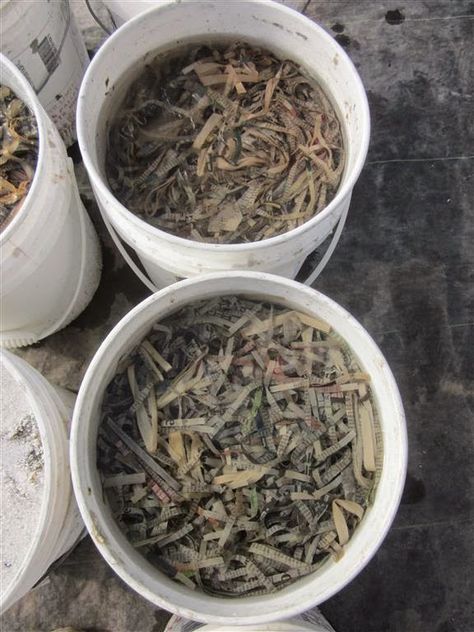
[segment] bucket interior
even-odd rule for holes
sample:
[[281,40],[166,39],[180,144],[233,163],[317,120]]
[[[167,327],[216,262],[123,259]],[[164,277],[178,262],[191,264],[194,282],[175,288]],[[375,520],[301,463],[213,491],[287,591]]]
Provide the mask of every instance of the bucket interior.
[[44,169],[45,156],[44,141],[46,134],[44,122],[40,114],[38,105],[32,89],[19,69],[7,58],[0,54],[1,77],[1,82],[12,90],[19,99],[23,101],[35,118],[38,130],[38,156],[34,174],[27,194],[20,208],[9,220],[7,224],[0,233],[0,239],[4,239],[11,234],[13,227],[19,223],[23,217],[28,206],[28,202],[35,197],[41,180]]
[[[81,425],[80,445],[76,445],[73,460],[81,464],[81,470],[75,474],[82,480],[75,482],[83,517],[102,553],[123,579],[150,601],[165,607],[170,603],[187,616],[209,621],[224,621],[225,617],[237,616],[241,623],[273,620],[305,610],[323,601],[350,581],[369,560],[382,540],[397,508],[404,478],[406,453],[403,414],[397,390],[389,369],[380,352],[363,328],[344,311],[321,294],[316,304],[313,290],[295,288],[296,283],[287,281],[268,282],[269,275],[258,275],[266,278],[256,280],[256,273],[251,282],[238,272],[222,277],[217,276],[211,283],[204,278],[194,282],[186,281],[165,290],[147,300],[130,313],[104,343],[85,378],[75,413]],[[330,559],[319,569],[274,594],[250,597],[216,597],[192,591],[168,578],[144,559],[128,541],[117,525],[104,498],[96,461],[96,445],[102,401],[106,387],[115,374],[118,363],[141,341],[153,324],[176,311],[186,303],[225,295],[237,295],[276,303],[324,319],[347,342],[357,358],[361,369],[371,375],[373,394],[380,421],[384,448],[384,463],[380,480],[376,489],[374,504],[369,508],[346,546],[343,558],[336,562]]]
[[336,198],[340,196],[342,190],[352,188],[364,161],[368,143],[369,123],[365,92],[351,61],[333,38],[307,18],[277,3],[249,2],[189,2],[166,4],[127,23],[107,42],[92,63],[81,92],[82,105],[79,115],[80,136],[93,164],[105,186],[109,189],[105,172],[106,138],[108,127],[125,95],[127,89],[146,63],[160,54],[165,55],[193,44],[220,43],[243,41],[269,50],[282,59],[288,58],[299,64],[307,76],[316,79],[332,102],[340,119],[345,143],[346,155],[345,168]]

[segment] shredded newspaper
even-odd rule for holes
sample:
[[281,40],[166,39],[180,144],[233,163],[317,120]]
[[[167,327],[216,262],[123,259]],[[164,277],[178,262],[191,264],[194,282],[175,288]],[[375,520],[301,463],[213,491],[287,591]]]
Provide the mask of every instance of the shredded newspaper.
[[98,466],[103,478],[104,491],[117,522],[135,548],[164,573],[188,587],[216,595],[237,596],[271,593],[318,569],[330,556],[338,560],[369,506],[382,468],[382,442],[376,406],[371,395],[370,380],[345,342],[325,322],[301,312],[240,297],[225,297],[190,305],[155,325],[133,352],[122,361],[105,394],[98,444]]
[[333,105],[315,80],[304,75],[298,65],[289,60],[279,60],[270,52],[242,43],[235,43],[227,47],[194,46],[172,57],[160,55],[148,63],[136,81],[131,85],[108,130],[107,175],[111,190],[127,208],[160,229],[196,241],[220,243],[236,243],[263,240],[288,231],[304,223],[325,208],[336,194],[343,174],[345,155],[341,126]]

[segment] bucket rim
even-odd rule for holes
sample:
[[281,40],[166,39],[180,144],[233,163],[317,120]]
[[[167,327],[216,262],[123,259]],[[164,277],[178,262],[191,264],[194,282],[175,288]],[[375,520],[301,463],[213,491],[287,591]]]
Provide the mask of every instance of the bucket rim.
[[[152,7],[137,15],[123,24],[106,40],[92,60],[84,76],[78,97],[76,120],[77,137],[83,161],[93,185],[110,208],[139,231],[144,232],[151,238],[157,237],[171,246],[192,247],[204,252],[227,253],[246,252],[270,248],[302,235],[327,219],[344,200],[350,196],[364,166],[369,147],[371,126],[369,105],[366,92],[359,74],[354,64],[346,52],[338,42],[318,24],[306,16],[291,8],[271,0],[247,0],[248,4],[267,6],[280,13],[296,16],[321,39],[336,50],[339,57],[351,70],[360,101],[362,136],[353,167],[329,204],[318,213],[298,227],[269,238],[247,243],[226,244],[202,242],[174,235],[152,225],[129,210],[114,196],[96,164],[96,157],[92,158],[88,149],[86,115],[88,108],[88,93],[96,88],[94,75],[102,60],[121,38],[123,34],[134,30],[138,24],[147,20],[150,14],[179,10],[184,5],[193,5],[191,0],[162,0],[161,4]],[[109,216],[111,211],[104,210]]]
[[[41,105],[37,96],[34,90],[26,78],[17,66],[1,52],[0,55],[0,71],[2,75],[2,83],[4,80],[3,73],[4,67],[10,72],[26,94],[29,102],[24,99],[21,99],[34,115],[36,121],[38,132],[38,154],[33,177],[30,187],[21,207],[0,233],[0,245],[7,241],[12,235],[15,230],[25,221],[28,213],[28,207],[33,199],[37,195],[40,185],[40,181],[44,171],[44,167],[47,153],[46,143],[47,133],[46,113]],[[14,92],[16,97],[16,89],[7,86]]]
[[[296,281],[261,272],[238,271],[207,274],[173,284],[147,298],[129,312],[110,332],[97,351],[88,368],[79,392],[74,412],[71,436],[71,471],[76,498],[85,524],[102,556],[122,579],[142,596],[157,605],[185,617],[209,623],[224,624],[238,620],[238,625],[265,623],[293,616],[326,600],[346,586],[367,564],[381,545],[397,512],[403,490],[407,464],[407,440],[404,410],[394,377],[381,351],[363,326],[341,306],[325,295]],[[204,298],[206,289],[214,290],[219,281],[224,289],[221,294],[257,294],[263,292],[262,287],[256,288],[258,282],[268,292],[267,299],[276,302],[296,291],[310,311],[313,304],[328,310],[349,328],[354,336],[342,335],[351,347],[356,336],[368,353],[372,352],[380,384],[374,394],[380,407],[382,401],[390,410],[390,419],[384,423],[385,416],[380,411],[382,431],[384,435],[384,462],[378,488],[371,510],[352,538],[353,546],[337,564],[345,567],[334,582],[333,574],[339,571],[329,562],[304,585],[291,584],[289,594],[282,591],[267,596],[226,599],[204,594],[201,601],[196,597],[199,607],[188,601],[195,593],[184,587],[166,585],[166,580],[155,568],[151,574],[144,559],[139,564],[133,559],[132,546],[117,527],[109,527],[108,509],[104,505],[96,465],[89,447],[96,442],[96,433],[89,428],[95,412],[93,404],[103,393],[104,374],[124,355],[124,349],[136,330],[165,306],[167,313],[199,298],[189,298],[186,291],[192,286]],[[314,596],[315,590],[324,575],[333,581]],[[250,613],[236,614],[245,606],[252,606]],[[385,431],[393,442],[387,450]],[[370,542],[366,535],[372,530]],[[358,358],[363,364],[363,359],[358,351]],[[279,602],[283,597],[284,607]]]

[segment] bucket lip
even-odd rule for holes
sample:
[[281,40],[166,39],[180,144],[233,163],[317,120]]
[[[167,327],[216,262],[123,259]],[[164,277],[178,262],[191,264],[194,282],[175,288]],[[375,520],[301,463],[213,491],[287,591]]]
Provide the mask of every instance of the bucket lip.
[[268,6],[274,10],[283,14],[295,15],[313,29],[316,35],[336,49],[338,56],[351,68],[361,104],[361,124],[363,132],[360,146],[357,153],[355,163],[346,180],[339,188],[335,196],[325,208],[300,226],[275,236],[254,242],[231,244],[219,244],[197,241],[177,236],[153,226],[126,208],[111,192],[89,152],[86,141],[87,127],[83,120],[88,109],[88,94],[91,89],[95,89],[95,68],[100,65],[102,59],[122,36],[122,34],[134,29],[136,25],[145,20],[149,14],[177,10],[184,4],[193,4],[188,0],[177,2],[173,0],[162,0],[162,4],[147,9],[126,22],[110,36],[95,55],[85,73],[78,97],[76,120],[77,136],[84,164],[94,186],[113,208],[119,214],[138,229],[145,230],[151,238],[157,236],[162,240],[168,242],[170,246],[195,247],[202,251],[229,253],[252,251],[278,245],[309,230],[316,224],[323,222],[343,200],[350,196],[364,166],[369,148],[371,126],[369,105],[366,92],[358,71],[349,56],[339,43],[317,23],[294,9],[278,3],[273,0],[250,0],[249,4]]
[[[95,544],[106,561],[128,585],[153,603],[185,617],[215,624],[227,624],[233,620],[243,625],[271,622],[278,619],[291,617],[326,600],[346,586],[367,564],[381,545],[393,521],[401,499],[406,474],[408,449],[405,416],[398,388],[392,373],[381,351],[368,333],[356,319],[340,305],[325,295],[298,282],[263,272],[235,271],[208,274],[181,281],[150,296],[135,307],[115,326],[102,343],[91,362],[81,385],[74,412],[71,436],[71,469],[74,489],[81,514]],[[268,287],[269,300],[277,284],[282,292],[295,290],[306,298],[308,306],[315,301],[332,311],[346,323],[368,350],[373,352],[382,385],[375,395],[380,391],[389,399],[392,410],[390,423],[381,428],[387,428],[397,450],[384,450],[384,464],[379,485],[386,495],[376,494],[371,513],[366,516],[370,523],[355,533],[366,533],[368,528],[376,529],[372,541],[359,544],[359,549],[350,550],[340,563],[349,560],[345,574],[320,591],[316,599],[312,596],[321,574],[310,583],[297,589],[290,595],[279,593],[273,595],[236,600],[222,599],[205,595],[206,602],[211,604],[204,612],[197,607],[185,605],[184,591],[177,588],[172,600],[161,592],[146,585],[145,579],[137,577],[137,566],[124,547],[125,536],[120,540],[111,530],[93,493],[97,473],[89,457],[90,431],[84,425],[90,414],[90,403],[95,397],[101,377],[110,366],[109,347],[119,336],[123,339],[113,354],[119,358],[128,337],[132,336],[133,324],[142,313],[152,310],[165,300],[171,306],[173,294],[184,292],[190,286],[206,288],[213,282],[226,282],[224,293],[242,292],[242,287],[233,280],[248,281],[248,293],[261,292],[261,288],[255,291],[255,281],[264,282]],[[262,613],[238,615],[234,608],[238,605],[260,607]],[[176,307],[180,308],[182,296],[174,296]],[[286,603],[279,608],[278,597],[285,597]],[[219,614],[211,613],[213,604]],[[226,614],[220,614],[225,606]],[[235,610],[230,613],[231,603]]]
[[[15,79],[27,95],[29,102],[24,101],[27,106],[35,116],[38,132],[38,155],[33,178],[30,187],[21,207],[14,217],[0,233],[0,245],[7,241],[12,235],[14,231],[25,221],[28,213],[28,206],[32,199],[36,196],[45,163],[46,151],[46,143],[47,133],[45,117],[47,116],[40,103],[34,90],[25,77],[15,64],[0,52],[0,71],[5,67],[14,75]],[[15,88],[10,88],[15,92]]]

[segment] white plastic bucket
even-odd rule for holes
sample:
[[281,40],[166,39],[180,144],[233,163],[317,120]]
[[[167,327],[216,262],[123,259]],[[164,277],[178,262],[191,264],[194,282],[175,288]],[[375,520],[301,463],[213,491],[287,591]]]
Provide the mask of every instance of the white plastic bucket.
[[[294,10],[267,0],[227,2],[184,0],[180,2],[162,1],[159,5],[127,22],[106,41],[94,58],[84,78],[78,102],[77,129],[83,159],[106,224],[134,249],[156,286],[162,287],[183,278],[211,272],[236,269],[266,271],[294,279],[306,257],[325,240],[339,222],[338,230],[324,263],[328,260],[340,234],[350,202],[352,190],[364,163],[369,142],[370,122],[366,95],[358,74],[348,56],[331,36],[309,19]],[[106,136],[107,124],[121,100],[137,68],[157,53],[171,50],[190,40],[203,41],[220,36],[244,40],[272,50],[281,57],[293,59],[324,85],[339,111],[345,137],[346,153],[346,166],[338,193],[324,210],[301,226],[278,236],[250,244],[207,244],[177,237],[152,226],[127,210],[113,195],[108,186],[105,173]]]
[[75,124],[75,111],[80,84],[89,60],[86,49],[72,13],[68,0],[42,1],[0,0],[0,24],[1,52],[12,61],[22,71],[37,94],[41,103],[57,126],[66,144],[70,144],[76,139]]
[[42,505],[37,527],[28,552],[23,563],[5,592],[1,596],[0,613],[6,610],[29,591],[44,574],[52,563],[70,549],[79,538],[84,527],[74,496],[71,482],[69,462],[69,428],[75,397],[68,391],[53,386],[25,361],[5,350],[0,350],[0,367],[2,371],[7,371],[25,393],[36,421],[43,445],[44,459],[44,484]]
[[[159,4],[163,0],[105,0],[104,3],[108,9],[116,25],[121,26],[122,24],[143,12]],[[294,9],[299,10],[303,8],[305,4],[305,0],[278,0],[284,5]],[[200,0],[193,0],[196,2],[200,2]]]
[[[96,545],[108,563],[127,584],[153,603],[185,618],[221,625],[255,625],[292,617],[310,609],[332,596],[349,582],[363,569],[382,543],[396,512],[404,484],[407,454],[406,431],[403,409],[396,383],[383,355],[363,327],[344,309],[323,294],[294,281],[263,273],[247,272],[229,272],[209,275],[183,281],[162,290],[142,302],[120,321],[103,342],[90,364],[80,389],[74,413],[71,441],[71,464],[74,488],[83,519]],[[148,332],[153,324],[191,302],[230,294],[271,301],[325,320],[344,338],[358,357],[362,370],[371,375],[371,383],[379,414],[384,447],[384,464],[374,501],[347,545],[342,559],[337,562],[330,560],[314,573],[270,595],[237,598],[220,598],[182,587],[152,566],[128,541],[117,525],[104,499],[96,461],[96,447],[101,405],[105,389],[115,374],[120,359],[130,352]]]
[[101,255],[96,233],[80,199],[71,161],[67,156],[64,145],[56,129],[40,104],[33,90],[21,73],[6,57],[0,55],[1,81],[12,89],[26,104],[35,115],[39,132],[39,156],[32,184],[23,205],[0,235],[0,259],[1,273],[0,296],[0,346],[15,347],[33,343],[67,325],[86,307],[98,286],[101,267]]
[[201,630],[201,632],[242,632],[246,630],[249,632],[335,632],[333,628],[317,609],[302,614],[297,617],[288,620],[275,622],[268,624],[259,624],[250,628],[244,628],[230,625],[218,626],[204,624],[173,615],[168,622],[164,632],[193,632],[196,630]]

